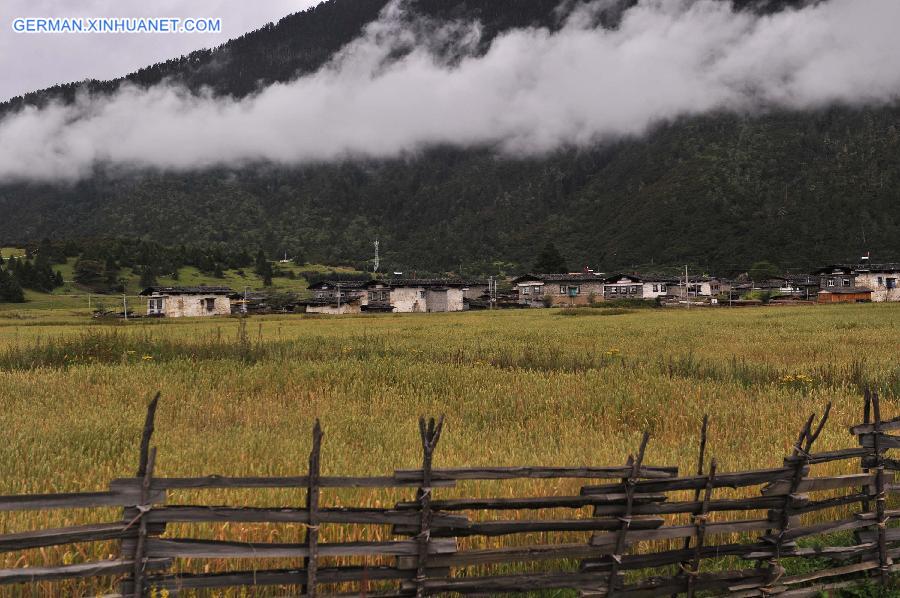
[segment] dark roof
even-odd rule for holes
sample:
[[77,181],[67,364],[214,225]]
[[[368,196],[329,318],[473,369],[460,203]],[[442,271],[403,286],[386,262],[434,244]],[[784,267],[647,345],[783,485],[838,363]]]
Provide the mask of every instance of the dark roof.
[[308,286],[309,290],[323,290],[332,288],[336,288],[339,284],[342,290],[348,290],[361,289],[365,287],[367,281],[350,280],[346,281],[336,280],[326,280]]
[[861,265],[855,270],[862,272],[900,272],[900,263],[883,263],[881,264],[871,264]]
[[824,275],[836,273],[845,274],[852,274],[854,269],[853,266],[837,264],[833,264],[821,268],[811,273],[814,275]]
[[514,284],[530,280],[540,281],[545,283],[552,282],[601,282],[604,280],[603,276],[592,273],[585,273],[554,274],[527,274],[516,278],[511,282]]
[[211,294],[218,295],[230,295],[236,292],[229,287],[219,286],[152,286],[141,291],[140,295],[150,295],[154,294],[173,295],[207,295]]
[[859,294],[872,293],[872,290],[864,287],[836,287],[832,288],[821,289],[818,293],[845,294]]
[[323,298],[321,299],[313,298],[300,301],[297,303],[298,305],[315,306],[335,306],[360,303],[361,299],[360,297],[348,297],[350,298],[343,299],[339,302],[336,298],[334,299]]
[[447,288],[450,287],[460,288],[484,283],[459,279],[446,279],[390,278],[392,279],[373,280],[369,281],[364,284],[364,288],[372,288],[380,285],[392,288],[401,287]]
[[602,281],[605,283],[611,284],[618,283],[622,279],[626,279],[632,283],[643,283],[642,279],[638,275],[624,274],[618,274],[607,277]]

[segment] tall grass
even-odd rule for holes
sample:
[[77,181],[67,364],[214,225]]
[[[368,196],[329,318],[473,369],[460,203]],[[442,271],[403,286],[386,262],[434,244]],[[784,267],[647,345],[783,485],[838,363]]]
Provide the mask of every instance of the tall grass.
[[[721,471],[779,465],[807,415],[833,401],[832,422],[817,443],[822,451],[851,445],[845,428],[861,419],[860,384],[881,387],[886,416],[900,413],[900,351],[896,342],[900,306],[870,305],[821,309],[773,308],[762,310],[648,310],[601,318],[556,317],[553,310],[308,319],[292,317],[132,323],[125,325],[83,327],[82,321],[55,314],[28,327],[0,318],[0,472],[0,491],[5,494],[102,489],[111,478],[133,475],[145,402],[156,389],[164,394],[157,418],[158,475],[296,475],[305,472],[311,422],[320,417],[325,429],[323,475],[383,474],[420,465],[417,415],[446,413],[447,426],[435,457],[436,467],[527,464],[618,465],[636,448],[642,429],[652,432],[648,463],[695,468],[697,425],[704,412],[714,417],[708,454],[718,457]],[[171,526],[167,534],[262,541],[296,541],[303,537],[302,527],[245,524],[237,526]],[[534,481],[511,483],[467,483],[436,491],[437,496],[578,493],[579,481]],[[121,515],[111,510],[7,514],[0,518],[0,533],[105,520]],[[177,492],[171,502],[199,500],[263,506],[302,504],[302,491]],[[110,555],[113,543],[26,552],[19,565],[78,562]],[[323,506],[377,506],[412,498],[408,492],[331,491],[323,493]],[[322,541],[389,538],[389,529],[325,526]],[[71,584],[63,593],[80,596],[113,589],[111,579],[105,587]],[[60,586],[15,589],[18,595],[52,595]],[[843,473],[841,464],[828,464],[819,473]],[[20,555],[5,553],[3,566],[13,566]],[[494,540],[494,546],[525,541],[511,537]],[[586,534],[567,534],[568,541],[587,541]],[[178,566],[193,571],[199,563],[184,561]],[[264,566],[297,566],[282,561]]]

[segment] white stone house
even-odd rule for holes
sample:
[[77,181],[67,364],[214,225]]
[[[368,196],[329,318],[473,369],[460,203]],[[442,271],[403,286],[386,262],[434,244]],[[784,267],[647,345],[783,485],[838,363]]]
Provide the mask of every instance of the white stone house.
[[466,281],[447,279],[390,279],[371,281],[365,284],[366,294],[361,306],[362,311],[403,313],[448,312],[463,311],[465,290],[471,286]]
[[619,274],[605,278],[603,286],[603,296],[605,300],[626,299],[643,299],[652,300],[667,295],[669,290],[669,281],[657,277],[645,279],[637,275]]
[[198,286],[194,287],[166,287],[156,286],[145,289],[140,294],[147,297],[147,316],[172,318],[183,317],[204,317],[231,314],[231,301],[230,296],[234,295],[234,291],[227,287]]
[[872,302],[893,302],[900,301],[900,263],[888,263],[884,264],[862,264],[856,267],[845,265],[828,266],[813,273],[821,277],[821,289],[826,290],[832,290],[836,288],[860,288],[872,290],[871,298]]

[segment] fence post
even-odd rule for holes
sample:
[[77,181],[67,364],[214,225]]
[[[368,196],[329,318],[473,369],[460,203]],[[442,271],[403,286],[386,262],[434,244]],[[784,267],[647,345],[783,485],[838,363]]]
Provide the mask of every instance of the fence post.
[[693,558],[690,564],[690,569],[685,571],[687,578],[687,598],[693,598],[695,593],[695,583],[696,579],[699,574],[702,552],[704,546],[706,526],[708,518],[710,500],[714,486],[717,467],[717,463],[714,457],[710,464],[710,468],[705,487],[701,506],[698,513],[694,515],[695,535],[695,542]]
[[306,573],[305,594],[312,597],[317,596],[317,569],[319,518],[318,513],[320,489],[319,485],[321,444],[323,435],[319,420],[316,419],[312,433],[312,448],[310,453],[309,462],[308,484],[306,505],[308,513],[308,522],[306,536],[308,551],[308,556],[306,560]]
[[785,465],[793,464],[793,472],[789,491],[785,494],[779,516],[779,525],[777,531],[777,535],[773,536],[771,529],[764,538],[773,544],[772,555],[769,560],[768,578],[765,583],[764,588],[771,588],[785,572],[780,563],[781,553],[783,548],[785,532],[790,528],[793,511],[793,502],[796,498],[796,493],[802,481],[810,461],[810,452],[815,441],[819,437],[830,414],[831,404],[829,402],[815,430],[811,430],[816,413],[810,415],[802,429],[794,446],[790,459],[785,459]]
[[[697,470],[697,475],[700,476],[704,474],[705,453],[707,438],[709,419],[708,415],[705,414],[702,421],[700,435],[699,452]],[[700,501],[701,493],[701,488],[694,489],[693,498],[694,502]],[[689,550],[691,543],[691,537],[685,537],[683,544],[683,548],[685,551]],[[687,561],[681,563],[682,573],[688,575]],[[678,594],[674,593],[671,598],[676,598]]]
[[[158,391],[148,404],[139,447],[139,462],[135,477],[141,481],[140,506],[139,504],[135,518],[129,518],[128,509],[124,510],[123,519],[129,526],[138,523],[138,536],[135,548],[127,557],[132,559],[134,564],[131,579],[127,577],[120,582],[120,594],[127,595],[141,596],[138,576],[142,577],[143,567],[139,567],[138,559],[136,557],[142,528],[146,540],[147,526],[143,519],[143,513],[149,499],[151,489],[149,485],[155,463],[155,450],[151,451],[150,445],[155,428],[155,418],[160,396]],[[121,558],[127,558],[123,551],[124,546],[120,546]]]
[[148,532],[145,514],[151,508],[149,504],[151,487],[156,455],[156,446],[150,449],[141,488],[141,503],[138,507],[138,536],[133,557],[133,595],[137,598],[141,598],[145,595],[144,576],[146,549],[146,543]]
[[885,508],[886,498],[884,476],[884,464],[880,438],[881,432],[881,418],[879,397],[877,391],[871,391],[871,398],[872,413],[874,419],[873,452],[872,459],[875,464],[875,477],[876,495],[875,499],[879,560],[880,583],[885,589],[888,585],[890,568],[892,561],[887,557],[886,540],[886,521]]
[[617,584],[622,555],[626,545],[626,534],[630,527],[634,500],[635,487],[650,436],[649,432],[644,431],[637,458],[629,456],[627,464],[631,466],[630,475],[621,480],[625,488],[626,500],[625,510],[621,520],[622,524],[618,532],[614,551],[611,557],[612,561],[607,590],[607,597],[614,596]]
[[440,438],[445,417],[441,416],[436,424],[434,417],[429,419],[427,425],[424,417],[419,417],[419,429],[423,452],[422,477],[422,484],[417,493],[417,499],[420,504],[420,520],[419,533],[417,537],[418,549],[418,558],[416,574],[416,597],[420,598],[425,595],[425,584],[427,577],[427,564],[430,541],[432,486],[432,464],[434,450]]

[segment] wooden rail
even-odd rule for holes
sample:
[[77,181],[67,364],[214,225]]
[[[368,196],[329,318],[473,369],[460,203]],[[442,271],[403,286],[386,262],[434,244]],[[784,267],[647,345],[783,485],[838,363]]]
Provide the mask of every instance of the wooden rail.
[[[858,446],[818,453],[812,450],[828,419],[828,407],[817,423],[814,414],[804,421],[792,451],[778,468],[727,472],[705,454],[709,420],[704,417],[696,472],[681,476],[675,467],[645,464],[652,438],[645,434],[635,454],[622,465],[570,467],[549,466],[436,468],[444,420],[419,420],[423,467],[380,476],[321,476],[323,430],[317,420],[309,460],[295,476],[271,477],[158,477],[155,472],[157,447],[152,445],[158,396],[148,406],[134,477],[113,479],[106,490],[76,493],[0,496],[0,512],[121,508],[121,519],[107,522],[0,534],[0,552],[11,553],[91,542],[118,542],[118,557],[101,561],[0,569],[0,584],[41,584],[42,593],[65,593],[55,583],[77,579],[96,578],[98,590],[118,582],[119,596],[145,596],[234,587],[271,586],[278,593],[337,595],[421,596],[448,593],[511,593],[572,588],[590,596],[806,596],[869,581],[890,586],[900,553],[900,509],[892,508],[888,498],[900,490],[893,476],[900,464],[885,453],[900,446],[900,418],[882,420],[878,394],[866,391],[863,422],[849,429]],[[295,505],[266,507],[220,504],[173,504],[167,501],[170,490],[279,488],[298,490]],[[467,486],[489,480],[492,488],[520,479],[543,480],[584,479],[580,492],[518,496],[445,497],[440,491],[465,480]],[[299,526],[301,531],[280,535],[281,542],[254,542],[170,534],[174,527],[231,523]],[[415,490],[415,497],[382,507],[328,507],[327,492],[342,488]],[[814,475],[815,466],[836,461],[857,461],[858,471],[844,475]],[[239,570],[217,571],[230,558],[246,563]],[[805,559],[808,564],[792,573],[789,560]],[[727,571],[709,561],[731,556]],[[376,542],[366,527],[382,526]],[[326,533],[327,526],[343,526],[338,535]],[[814,546],[797,542],[816,537]]]

